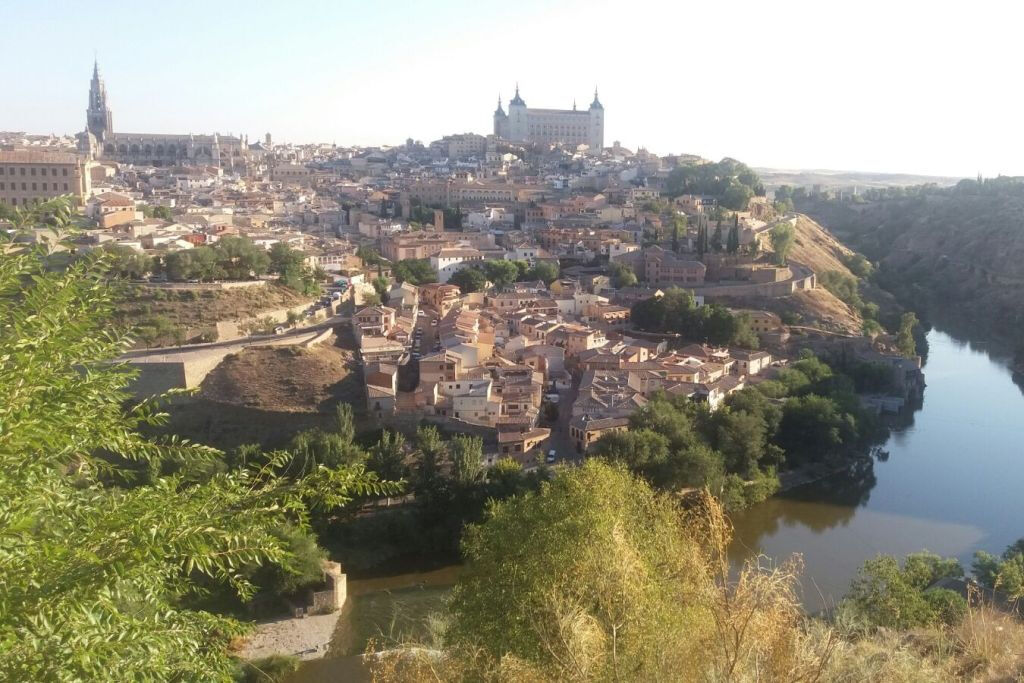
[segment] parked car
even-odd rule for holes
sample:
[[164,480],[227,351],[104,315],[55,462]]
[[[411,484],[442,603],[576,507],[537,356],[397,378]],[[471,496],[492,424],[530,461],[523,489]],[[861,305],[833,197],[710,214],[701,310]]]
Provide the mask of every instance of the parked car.
[[413,354],[412,352],[412,359],[417,361],[421,359],[422,355],[418,352],[414,352]]
[[557,454],[555,450],[551,448],[548,452],[545,458],[545,464],[554,464],[557,459]]
[[283,326],[279,325],[274,328],[274,334],[279,335],[284,334],[286,330],[287,329]]
[[558,393],[550,393],[545,396],[545,399],[550,403],[555,404],[559,404],[560,397]]
[[431,326],[436,326],[438,325],[438,321],[436,318],[432,318],[431,321]]

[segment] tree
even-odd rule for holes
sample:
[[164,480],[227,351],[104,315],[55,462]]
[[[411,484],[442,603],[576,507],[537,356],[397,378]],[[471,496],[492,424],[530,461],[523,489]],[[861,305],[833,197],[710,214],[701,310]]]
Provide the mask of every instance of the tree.
[[390,289],[390,283],[386,277],[378,276],[371,280],[371,284],[374,290],[382,302],[386,301],[388,293]]
[[638,280],[632,268],[627,264],[619,262],[612,262],[609,268],[612,286],[618,289],[625,287],[635,286]]
[[773,256],[774,262],[779,265],[786,265],[789,252],[795,240],[795,230],[792,224],[788,222],[780,222],[770,231],[770,237],[774,251]]
[[376,248],[366,245],[361,245],[356,251],[356,256],[362,260],[364,266],[370,266],[379,264],[381,261],[381,257]]
[[755,195],[755,188],[743,184],[739,182],[732,182],[721,196],[721,205],[726,208],[738,211],[745,211],[751,198]]
[[416,433],[414,463],[411,479],[412,490],[419,497],[429,497],[437,492],[439,482],[442,477],[442,469],[448,457],[446,442],[442,439],[438,429],[432,425],[418,427]]
[[304,263],[304,258],[303,254],[284,243],[278,242],[271,246],[268,253],[269,259],[269,272],[277,274],[283,274],[290,271],[300,269]]
[[683,215],[676,213],[673,217],[673,227],[672,248],[673,252],[678,253],[680,250],[680,244],[681,236],[685,234],[687,226],[687,218]]
[[[320,469],[301,481],[278,478],[270,465],[204,474],[224,455],[211,448],[172,439],[145,438],[139,430],[168,420],[155,399],[129,403],[133,371],[113,362],[126,347],[126,337],[110,325],[112,291],[100,283],[107,270],[104,255],[80,260],[61,271],[46,269],[44,250],[34,249],[0,254],[0,405],[0,493],[5,505],[0,521],[0,641],[6,644],[0,663],[0,678],[7,680],[171,680],[229,680],[235,666],[226,646],[243,627],[230,618],[184,608],[181,603],[204,584],[223,585],[247,599],[254,589],[245,572],[257,565],[290,564],[294,558],[276,532],[288,524],[306,529],[309,504],[329,508],[350,501],[353,494],[392,489],[357,467],[334,470]],[[140,467],[152,473],[142,482],[136,475]],[[160,474],[173,463],[174,474]]]
[[[462,294],[467,294],[480,291],[486,287],[487,279],[481,271],[476,268],[471,267],[461,269],[455,273],[449,278],[448,283],[458,286]],[[513,270],[515,270],[515,266],[510,264]]]
[[852,441],[856,434],[856,424],[853,416],[843,412],[834,399],[812,394],[790,399],[785,405],[777,439],[778,444],[786,451],[788,463],[795,464],[820,460],[838,454],[841,448]]
[[727,238],[726,251],[730,254],[734,255],[738,253],[740,246],[739,225],[738,221],[739,217],[737,213],[734,217],[734,221],[733,225],[730,229]]
[[392,269],[392,273],[395,279],[399,282],[408,282],[414,285],[419,285],[436,282],[437,280],[436,274],[428,259],[404,259],[395,263]]
[[407,474],[405,446],[405,437],[400,433],[385,429],[382,433],[379,442],[369,449],[367,464],[370,470],[377,473],[382,479],[391,480],[398,480],[404,478]]
[[[539,493],[492,504],[486,523],[468,529],[463,546],[468,563],[452,595],[452,640],[463,647],[483,649],[490,658],[517,657],[550,672],[544,679],[614,679],[616,670],[637,681],[664,678],[653,673],[666,664],[655,652],[687,659],[696,643],[677,651],[670,634],[687,626],[705,628],[692,600],[707,572],[693,565],[694,552],[673,504],[622,471],[595,461],[563,473]],[[597,660],[585,667],[573,654],[579,638],[589,638],[596,650],[583,650]]]
[[523,279],[528,281],[539,280],[548,285],[559,277],[559,265],[550,261],[538,261],[526,274]]
[[141,204],[139,206],[145,218],[155,218],[168,221],[173,221],[173,216],[172,212],[169,207],[160,205]]
[[919,322],[916,316],[911,310],[902,314],[899,327],[896,338],[896,345],[900,353],[907,358],[912,358],[916,356],[916,344],[913,333]]
[[145,254],[123,245],[111,245],[103,248],[112,254],[110,265],[110,274],[117,277],[132,279],[141,279],[153,270],[153,259]]
[[[422,658],[424,675],[442,679],[652,681],[681,679],[710,680],[814,680],[824,662],[820,656],[803,656],[799,608],[792,596],[793,574],[790,566],[768,572],[751,566],[739,569],[739,580],[729,580],[728,526],[718,505],[704,495],[692,513],[683,518],[677,502],[616,467],[591,459],[581,467],[564,470],[538,491],[491,504],[485,523],[468,528],[463,545],[466,562],[450,602],[449,656]],[[453,668],[438,677],[438,668]]]
[[270,264],[270,258],[266,250],[245,237],[226,236],[217,241],[213,248],[219,269],[224,272],[226,277],[233,280],[245,280],[265,274]]
[[716,227],[712,235],[710,242],[710,246],[713,251],[717,253],[721,252],[724,249],[723,240],[722,221],[720,220],[716,223]]
[[894,556],[880,555],[864,563],[851,585],[844,607],[852,610],[861,618],[871,625],[903,630],[940,622],[955,623],[966,613],[967,605],[963,598],[949,590],[929,588],[936,580],[946,577],[963,577],[963,570],[955,559],[944,559],[931,553],[922,552],[908,555],[902,568]]
[[1001,591],[1015,598],[1024,597],[1024,539],[1020,539],[1007,547],[1000,558],[983,551],[976,552],[972,566],[973,572],[980,583],[987,588]]
[[[506,287],[517,279],[521,273],[519,265],[515,261],[497,259],[483,261],[483,271],[487,279],[491,281],[496,287],[501,288]],[[521,262],[526,266],[525,262]]]
[[456,435],[452,440],[449,447],[453,478],[459,483],[466,484],[477,480],[483,474],[483,443],[482,438],[464,435]]

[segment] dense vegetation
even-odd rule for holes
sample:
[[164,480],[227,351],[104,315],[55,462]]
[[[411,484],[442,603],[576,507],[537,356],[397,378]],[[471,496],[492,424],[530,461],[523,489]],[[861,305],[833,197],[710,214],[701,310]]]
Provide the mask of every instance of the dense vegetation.
[[749,319],[744,313],[734,314],[721,305],[714,304],[698,307],[692,294],[680,288],[673,287],[666,290],[662,296],[648,298],[632,305],[630,317],[632,324],[641,330],[652,332],[679,334],[682,341],[708,343],[714,345],[732,345],[753,349],[758,347],[758,338],[751,328]]
[[282,243],[275,243],[268,251],[244,237],[224,236],[212,245],[174,251],[156,259],[126,246],[116,245],[103,247],[110,255],[108,272],[119,278],[140,279],[151,274],[174,281],[194,280],[204,282],[219,280],[248,280],[270,273],[278,275],[281,283],[293,290],[308,295],[317,295],[326,276],[323,271],[306,265],[304,254]]
[[5,502],[0,520],[0,644],[0,678],[11,680],[163,680],[229,680],[235,667],[225,648],[243,626],[229,617],[188,608],[190,603],[213,587],[247,598],[256,591],[251,571],[276,566],[286,574],[299,570],[287,537],[290,531],[308,529],[310,509],[334,509],[358,495],[391,491],[360,466],[313,469],[302,478],[280,477],[276,471],[280,456],[230,469],[217,467],[222,455],[213,449],[175,439],[150,439],[139,435],[139,427],[163,423],[167,417],[153,400],[126,407],[132,371],[110,362],[125,349],[128,339],[110,327],[111,289],[103,283],[108,263],[104,254],[75,261],[65,270],[48,270],[46,249],[10,251],[0,256],[0,494]]
[[726,509],[737,509],[766,498],[778,489],[777,471],[812,464],[836,465],[864,455],[867,447],[886,433],[873,414],[862,409],[856,394],[856,381],[809,354],[780,372],[777,380],[770,380],[731,395],[716,412],[683,396],[656,395],[631,417],[629,431],[606,434],[596,442],[591,454],[625,465],[660,490],[672,491],[706,487],[719,497]]
[[718,162],[679,166],[671,171],[666,182],[666,190],[669,196],[675,197],[684,194],[709,195],[716,196],[723,207],[735,210],[745,210],[750,199],[755,196],[762,196],[766,193],[764,187],[756,173],[746,165],[731,158],[725,158]]
[[798,209],[812,216],[878,265],[872,281],[895,294],[899,300],[920,310],[925,306],[948,322],[976,332],[980,329],[1015,339],[1024,329],[1024,289],[1024,179],[1001,177],[992,179],[964,180],[952,188],[939,188],[933,185],[867,191],[857,196],[833,197],[826,193],[809,193],[799,188],[793,192]]

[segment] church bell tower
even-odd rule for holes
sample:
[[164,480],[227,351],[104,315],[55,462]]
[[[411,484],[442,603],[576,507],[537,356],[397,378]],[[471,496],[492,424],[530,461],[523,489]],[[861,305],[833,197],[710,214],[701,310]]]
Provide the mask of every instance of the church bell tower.
[[107,105],[105,85],[98,72],[98,62],[94,62],[94,69],[90,86],[89,97],[89,105],[87,111],[87,131],[93,135],[98,142],[102,142],[113,133],[111,112]]

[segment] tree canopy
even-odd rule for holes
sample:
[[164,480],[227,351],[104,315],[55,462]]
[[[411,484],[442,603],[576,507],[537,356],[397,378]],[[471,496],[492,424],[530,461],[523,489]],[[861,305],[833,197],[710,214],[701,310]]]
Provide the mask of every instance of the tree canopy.
[[5,680],[107,680],[113,675],[122,680],[204,679],[229,681],[234,665],[227,651],[228,640],[243,629],[234,619],[182,606],[206,585],[221,585],[242,596],[252,595],[251,568],[273,564],[291,568],[297,560],[280,530],[306,528],[310,506],[329,508],[349,501],[353,495],[387,489],[361,468],[317,469],[302,479],[278,478],[272,465],[224,470],[213,467],[223,455],[213,449],[172,438],[142,437],[140,429],[167,421],[156,400],[128,403],[132,371],[112,362],[126,347],[127,339],[109,325],[112,292],[105,283],[106,257],[80,259],[61,272],[45,268],[42,251],[28,250],[0,254],[0,493],[5,503],[0,519],[0,642],[4,643],[0,675]]
[[408,282],[414,285],[421,285],[436,282],[437,278],[436,274],[428,259],[403,259],[395,263],[392,268],[392,274],[398,282]]
[[[487,278],[479,269],[470,267],[461,269],[455,273],[449,278],[448,283],[458,286],[462,294],[465,294],[482,291],[486,286],[487,282]],[[515,266],[510,264],[514,271]]]

